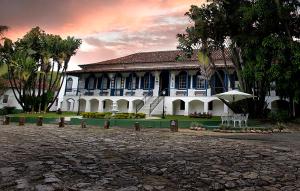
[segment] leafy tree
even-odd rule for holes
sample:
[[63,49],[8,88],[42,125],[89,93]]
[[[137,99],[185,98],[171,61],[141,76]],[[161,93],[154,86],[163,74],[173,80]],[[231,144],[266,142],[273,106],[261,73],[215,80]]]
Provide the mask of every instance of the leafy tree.
[[62,85],[71,56],[75,54],[81,43],[81,40],[73,37],[68,37],[64,39],[57,35],[47,34],[38,27],[36,27],[29,31],[25,36],[14,43],[10,39],[5,39],[4,45],[1,49],[3,61],[8,67],[8,77],[15,96],[17,100],[22,107],[24,111],[48,111],[57,98]]
[[[5,65],[1,64],[2,63],[1,60],[1,53],[0,56],[0,97],[6,92],[8,88],[7,83],[7,81],[4,76],[7,72],[7,67],[6,69]],[[3,34],[7,29],[8,31],[8,27],[3,25],[0,25],[0,50],[2,46],[2,43],[1,43],[3,39],[4,39]]]
[[[256,95],[254,99],[248,102],[248,107],[253,116],[262,117],[267,106],[265,101],[272,84],[276,83],[276,89],[280,92],[282,97],[288,97],[292,103],[294,98],[298,93],[299,85],[294,81],[299,81],[299,41],[296,41],[299,37],[300,20],[299,15],[300,1],[294,0],[211,0],[209,4],[204,5],[200,7],[192,6],[190,10],[186,15],[193,21],[194,25],[186,29],[186,33],[178,35],[179,41],[179,48],[189,53],[193,50],[193,45],[200,45],[200,50],[209,56],[213,50],[218,49],[222,51],[224,59],[224,51],[227,47],[231,53],[231,59],[236,70],[241,90]],[[293,83],[293,88],[288,89],[288,83]]]

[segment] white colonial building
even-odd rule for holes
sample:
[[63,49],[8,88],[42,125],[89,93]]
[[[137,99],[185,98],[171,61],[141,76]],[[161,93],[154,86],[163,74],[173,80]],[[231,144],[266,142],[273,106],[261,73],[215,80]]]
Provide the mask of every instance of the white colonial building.
[[[238,81],[232,63],[227,53],[226,56],[226,69],[220,52],[214,52],[213,57],[216,69],[225,83],[222,83],[216,72],[212,70],[208,81],[201,71],[197,55],[193,55],[191,59],[183,60],[178,57],[181,51],[160,51],[158,52],[150,52],[138,53],[119,58],[96,63],[80,65],[81,70],[69,71],[66,83],[64,100],[62,106],[62,110],[66,111],[83,112],[108,112],[112,110],[113,105],[117,105],[119,112],[142,112],[148,115],[160,115],[163,111],[163,105],[166,114],[173,115],[186,115],[196,112],[208,112],[214,115],[222,115],[228,112],[228,108],[215,95],[238,87]],[[272,96],[266,97],[271,109],[271,102],[279,99],[274,92],[270,92]]]

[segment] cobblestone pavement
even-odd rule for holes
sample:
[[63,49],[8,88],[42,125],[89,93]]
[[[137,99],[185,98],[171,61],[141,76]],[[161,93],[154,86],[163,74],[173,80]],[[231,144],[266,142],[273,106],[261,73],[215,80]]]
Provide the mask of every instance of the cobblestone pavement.
[[0,126],[0,190],[34,190],[41,191],[64,190],[115,190],[119,191],[156,190],[186,190],[190,191],[197,190],[282,190],[286,191],[293,190],[300,190],[300,154],[299,150],[268,142],[227,138],[221,134],[207,133],[185,130],[178,133],[172,133],[165,129],[144,129],[137,133],[130,129],[113,128],[108,130],[93,128],[82,129],[78,127],[72,127],[58,128],[54,126],[32,127]]

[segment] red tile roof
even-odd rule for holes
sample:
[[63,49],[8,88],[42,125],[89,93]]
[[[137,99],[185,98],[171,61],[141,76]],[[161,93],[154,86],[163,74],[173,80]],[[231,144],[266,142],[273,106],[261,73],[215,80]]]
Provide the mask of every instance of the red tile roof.
[[[69,71],[68,74],[84,73],[97,72],[107,72],[130,71],[138,71],[161,70],[170,70],[191,69],[195,69],[199,68],[199,63],[197,57],[197,51],[195,51],[191,58],[182,59],[178,59],[179,56],[183,55],[183,52],[178,50],[171,51],[165,51],[147,52],[137,53],[122,57],[105,61],[94,63],[79,65],[83,70]],[[224,67],[224,64],[219,64],[221,63],[217,62],[223,60],[221,51],[216,51],[212,53],[212,57],[216,63],[217,67]],[[230,59],[229,51],[227,49],[225,53],[226,60],[229,61]]]

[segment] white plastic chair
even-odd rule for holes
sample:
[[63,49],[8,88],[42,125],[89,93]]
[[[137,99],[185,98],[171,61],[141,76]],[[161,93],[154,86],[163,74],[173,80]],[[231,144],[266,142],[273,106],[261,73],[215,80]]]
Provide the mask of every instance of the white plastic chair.
[[243,117],[242,122],[244,123],[246,127],[248,127],[247,124],[248,119],[249,115],[248,113],[244,116]]
[[234,127],[236,127],[236,122],[238,122],[240,128],[241,128],[242,122],[242,117],[244,117],[240,114],[234,114],[232,119],[234,124]]
[[228,127],[230,125],[231,117],[231,116],[221,116],[222,124],[222,126],[225,122]]

